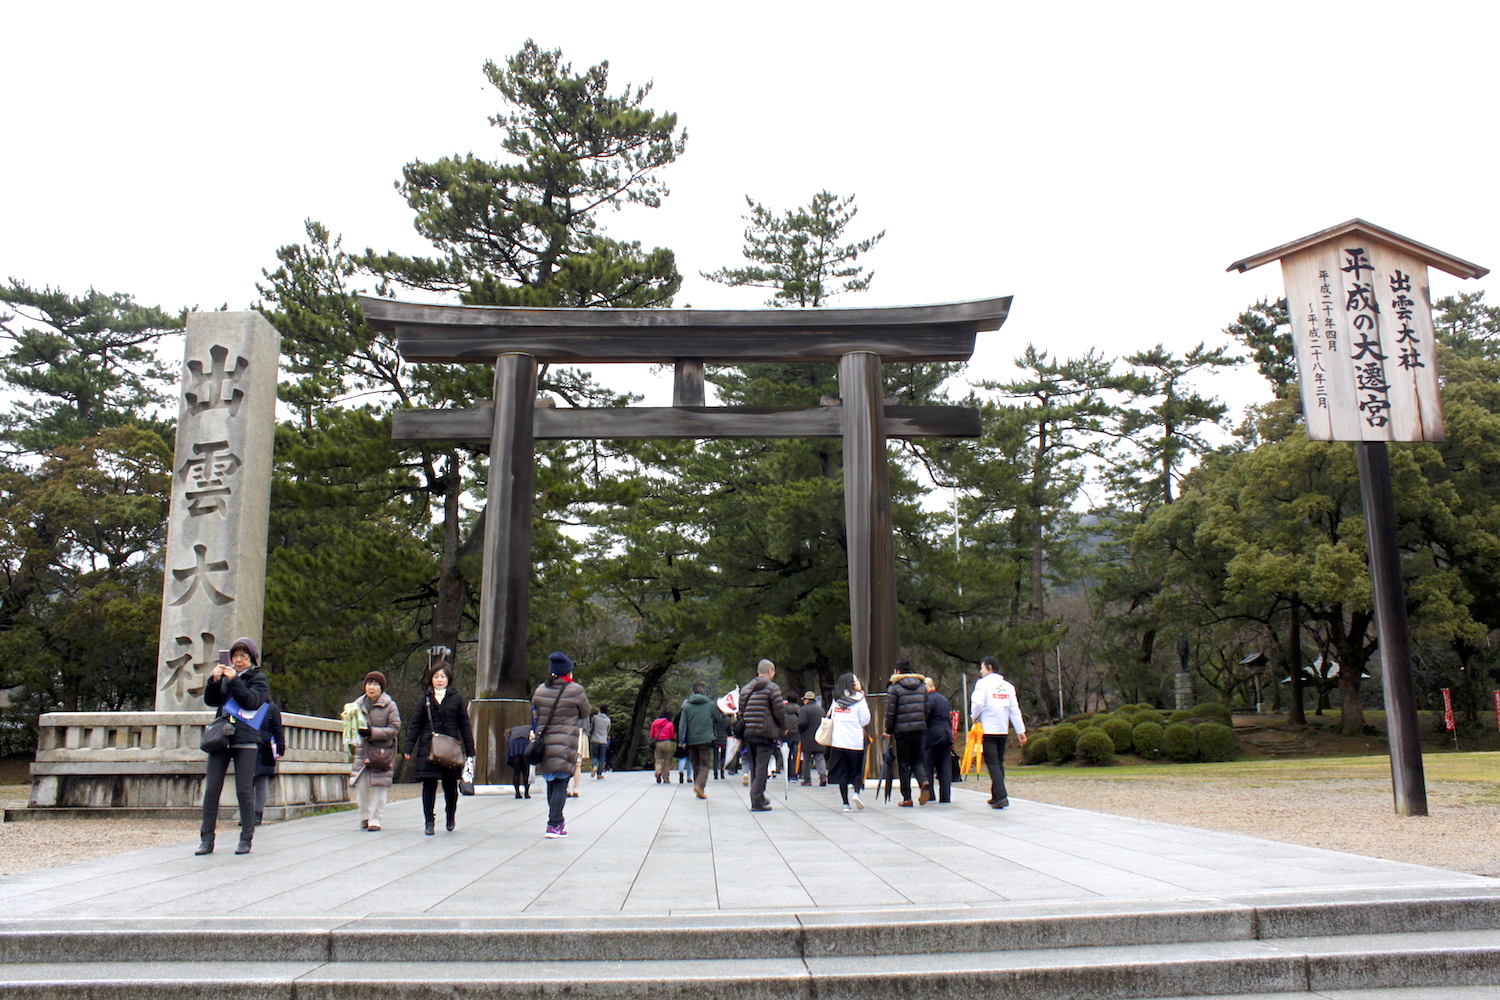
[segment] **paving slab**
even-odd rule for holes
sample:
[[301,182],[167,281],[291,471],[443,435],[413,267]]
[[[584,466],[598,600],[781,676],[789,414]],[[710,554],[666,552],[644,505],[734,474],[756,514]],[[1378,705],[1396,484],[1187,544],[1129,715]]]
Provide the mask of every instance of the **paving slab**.
[[1383,899],[1403,888],[1429,899],[1440,892],[1500,893],[1496,879],[1248,837],[1012,799],[1009,810],[990,810],[979,791],[956,787],[952,802],[905,809],[867,799],[867,810],[844,814],[835,787],[795,788],[767,814],[748,811],[748,790],[735,780],[710,781],[707,800],[697,800],[690,785],[657,786],[649,772],[619,772],[582,783],[581,796],[567,801],[568,839],[545,840],[545,800],[486,794],[461,801],[456,831],[424,836],[418,800],[392,803],[379,833],[362,832],[352,812],[316,816],[260,827],[250,856],[235,856],[228,826],[221,852],[194,858],[195,840],[0,878],[0,919],[130,917],[150,921],[199,916],[329,919],[530,916],[536,919],[670,915],[945,911],[1058,904],[1088,906],[1233,899],[1232,905],[1293,905],[1326,897]]

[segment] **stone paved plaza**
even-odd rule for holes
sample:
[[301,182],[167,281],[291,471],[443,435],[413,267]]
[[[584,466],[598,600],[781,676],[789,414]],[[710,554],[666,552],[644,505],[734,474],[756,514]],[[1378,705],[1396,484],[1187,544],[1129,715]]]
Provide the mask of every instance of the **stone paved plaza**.
[[194,858],[195,840],[0,879],[0,913],[5,917],[186,917],[242,914],[260,917],[587,916],[985,907],[1027,904],[1155,901],[1397,889],[1500,890],[1494,879],[1246,837],[1014,800],[1007,811],[990,810],[975,782],[955,787],[953,804],[900,808],[867,792],[865,811],[842,814],[836,788],[772,787],[773,812],[749,813],[747,788],[736,778],[710,782],[706,802],[694,798],[691,785],[657,785],[649,772],[625,772],[583,781],[580,797],[567,802],[568,839],[543,840],[546,807],[539,788],[531,800],[515,800],[509,792],[462,799],[456,832],[424,837],[418,800],[390,804],[381,832],[362,832],[350,812],[262,826],[250,856],[233,855],[238,830],[221,822],[217,854]]

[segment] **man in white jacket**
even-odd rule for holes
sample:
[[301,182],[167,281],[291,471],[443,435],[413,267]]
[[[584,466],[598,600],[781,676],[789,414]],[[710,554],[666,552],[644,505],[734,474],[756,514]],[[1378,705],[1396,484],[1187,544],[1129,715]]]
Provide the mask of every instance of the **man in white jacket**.
[[1013,726],[1022,745],[1027,742],[1024,720],[1019,708],[1014,687],[998,673],[999,663],[995,657],[987,656],[980,663],[980,677],[973,690],[970,708],[971,721],[981,723],[983,731],[983,752],[985,763],[991,782],[991,796],[988,803],[993,809],[1003,809],[1008,807],[1004,773],[1004,756],[1008,732]]

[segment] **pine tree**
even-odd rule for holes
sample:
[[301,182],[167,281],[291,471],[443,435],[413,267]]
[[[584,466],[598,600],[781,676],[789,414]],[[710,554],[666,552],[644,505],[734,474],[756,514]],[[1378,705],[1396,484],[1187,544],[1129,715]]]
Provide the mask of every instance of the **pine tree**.
[[776,214],[747,195],[745,199],[752,212],[745,218],[749,225],[744,234],[743,257],[752,262],[751,266],[703,272],[704,278],[733,287],[748,286],[772,289],[773,295],[765,304],[775,307],[819,307],[836,294],[867,290],[874,276],[853,262],[874,248],[885,235],[884,230],[866,239],[843,244],[845,230],[858,213],[853,194],[843,198],[824,190],[814,195],[808,205]]

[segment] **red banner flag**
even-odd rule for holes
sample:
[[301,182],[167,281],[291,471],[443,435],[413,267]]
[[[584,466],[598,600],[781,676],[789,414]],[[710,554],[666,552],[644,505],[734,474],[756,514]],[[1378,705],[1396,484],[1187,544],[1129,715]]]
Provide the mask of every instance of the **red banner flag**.
[[1455,726],[1450,689],[1445,688],[1441,689],[1444,703],[1444,716],[1445,730],[1454,732]]

